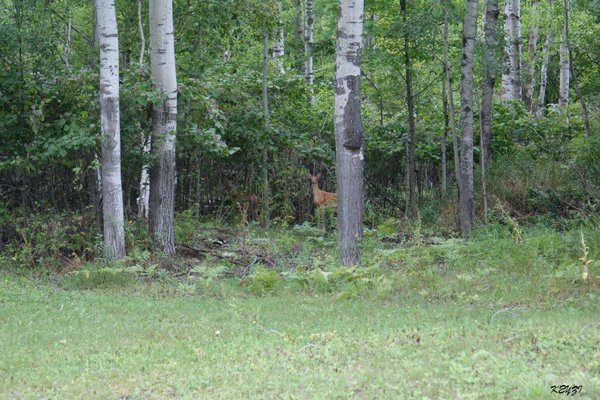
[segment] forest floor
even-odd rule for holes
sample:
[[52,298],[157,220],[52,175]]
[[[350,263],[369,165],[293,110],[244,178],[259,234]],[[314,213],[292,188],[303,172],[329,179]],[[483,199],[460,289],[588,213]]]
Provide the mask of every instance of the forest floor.
[[[233,247],[207,256],[206,239],[218,240],[221,247],[230,239],[207,229],[188,238],[189,246],[206,255],[195,267],[164,274],[141,255],[124,267],[89,265],[67,274],[41,275],[0,268],[0,397],[11,399],[198,399],[294,399],[424,399],[551,399],[560,396],[560,385],[568,385],[577,398],[600,399],[600,295],[597,263],[590,263],[590,278],[584,282],[581,273],[582,248],[579,230],[560,232],[542,227],[513,231],[501,226],[478,232],[470,240],[441,238],[416,231],[404,235],[367,232],[364,247],[365,265],[359,269],[335,267],[334,238],[311,228],[245,232],[235,245],[244,247],[243,257],[260,260],[249,269],[231,255]],[[583,230],[591,259],[600,252],[600,232]]]

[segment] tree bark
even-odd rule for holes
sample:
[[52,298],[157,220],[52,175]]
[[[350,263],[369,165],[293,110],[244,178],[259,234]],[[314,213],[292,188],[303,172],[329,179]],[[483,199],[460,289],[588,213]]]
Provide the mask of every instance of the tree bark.
[[[263,29],[263,52],[262,75],[262,89],[263,111],[263,122],[265,133],[269,128],[269,113],[268,90],[268,33],[266,25]],[[270,222],[269,198],[270,196],[268,172],[268,154],[265,143],[262,152],[262,200],[261,226],[264,228],[269,228]]]
[[466,7],[466,12],[463,25],[463,47],[461,63],[461,124],[462,134],[460,160],[460,188],[459,192],[460,198],[459,205],[460,223],[462,234],[468,234],[471,232],[474,218],[473,201],[473,60],[475,43],[477,10],[477,0],[467,0]]
[[449,26],[449,0],[445,0],[444,7],[444,62],[445,78],[444,82],[448,96],[448,102],[450,123],[453,145],[454,167],[455,177],[458,189],[460,192],[460,160],[458,140],[456,130],[456,114],[454,104],[452,85],[452,72],[449,65],[449,58],[448,54],[449,42],[449,34],[448,30]]
[[153,164],[150,170],[149,232],[154,242],[165,254],[175,254],[174,228],[174,203],[176,179],[175,151],[175,143],[177,107],[177,87],[175,63],[173,18],[172,7],[172,0],[150,0],[150,37],[152,80],[157,87],[166,97],[164,101],[153,106],[153,131],[151,149],[153,156]]
[[552,45],[553,40],[553,36],[551,28],[547,28],[546,37],[543,49],[543,56],[542,63],[540,71],[540,87],[538,95],[537,105],[537,109],[536,114],[541,115],[545,108],[545,100],[547,84],[548,68],[549,63],[550,59],[550,49]]
[[120,132],[119,91],[119,58],[118,35],[115,6],[114,0],[96,0],[96,10],[100,52],[100,99],[102,146],[102,184],[103,206],[104,236],[105,253],[108,258],[119,259],[125,256],[124,224],[123,201],[121,174]]
[[417,194],[416,154],[416,130],[414,110],[414,101],[412,91],[412,70],[409,49],[408,23],[407,14],[406,0],[400,0],[400,5],[404,26],[404,30],[403,34],[404,40],[404,54],[405,68],[406,90],[406,97],[408,120],[409,126],[408,133],[407,156],[409,175],[408,195],[409,199],[408,216],[411,219],[415,219],[418,217]]
[[312,88],[314,76],[313,67],[313,27],[314,23],[313,6],[313,0],[305,0],[305,71],[305,78],[306,82],[310,89],[311,93],[311,100],[312,98]]
[[361,49],[363,25],[364,0],[339,0],[339,11],[336,47],[334,117],[336,148],[338,195],[338,245],[342,263],[346,265],[358,265],[360,261],[359,245],[362,238],[364,167],[363,142],[363,129],[361,115],[360,81],[361,75]]
[[498,0],[487,0],[485,12],[486,16],[486,22],[484,26],[484,38],[485,42],[484,59],[484,77],[482,85],[482,97],[480,121],[481,135],[481,152],[482,156],[486,161],[491,159],[492,118],[493,102],[493,96],[496,78],[496,66],[498,62],[496,58],[496,27],[499,14],[499,9]]
[[138,12],[138,28],[140,36],[140,43],[139,66],[141,75],[145,75],[144,65],[145,43],[145,36],[143,27],[142,8],[142,0],[137,0]]
[[[149,199],[150,187],[149,166],[145,164],[142,169],[139,186],[139,197],[137,198],[138,212],[138,216],[147,220],[149,211]],[[139,61],[140,75],[145,75],[144,63],[145,47],[145,36],[143,27],[142,8],[142,0],[137,0],[138,12],[138,28],[140,36],[140,48]],[[145,137],[143,131],[141,134],[141,140],[144,158],[151,152],[151,141]]]
[[504,66],[502,78],[501,98],[508,100],[520,100],[522,95],[521,78],[521,35],[520,12],[520,0],[505,0],[504,7]]
[[535,76],[535,67],[537,55],[538,28],[537,23],[537,10],[538,0],[531,0],[531,13],[532,25],[529,30],[528,37],[528,54],[529,58],[528,63],[526,88],[524,94],[524,101],[526,109],[529,113],[533,113],[535,110],[536,101],[535,103],[534,92],[536,83]]
[[484,38],[485,42],[484,59],[484,77],[482,87],[482,99],[480,117],[480,163],[482,182],[482,188],[484,215],[484,220],[487,224],[487,213],[488,207],[487,191],[486,170],[488,162],[491,158],[492,121],[493,115],[493,96],[496,77],[496,67],[497,63],[496,54],[496,27],[499,14],[499,9],[498,0],[487,0],[485,10]]
[[303,60],[304,39],[303,16],[303,9],[302,0],[294,0],[295,11],[294,28],[294,61],[298,68],[301,70],[303,62],[299,60]]
[[444,129],[441,142],[441,189],[442,197],[446,199],[447,193],[447,139],[450,128],[448,106],[448,102],[446,90],[446,85],[444,79],[442,82],[442,100],[443,104],[444,124]]
[[573,85],[575,89],[576,93],[581,105],[586,137],[590,137],[592,133],[591,128],[587,107],[585,100],[583,97],[578,84],[576,72],[574,67],[573,58],[572,48],[570,43],[569,34],[569,9],[567,0],[563,0],[564,33],[566,46],[568,51],[568,55],[571,73],[573,80]]
[[277,27],[274,40],[273,47],[273,58],[275,61],[279,71],[282,75],[285,72],[283,64],[283,58],[285,54],[284,45],[284,31],[282,25],[281,17],[282,9],[282,2],[283,1],[279,0],[277,4],[278,4],[278,16]]
[[569,99],[570,75],[569,50],[567,44],[568,17],[568,13],[563,13],[563,31],[561,41],[559,46],[560,68],[559,91],[559,106],[563,107],[568,105]]

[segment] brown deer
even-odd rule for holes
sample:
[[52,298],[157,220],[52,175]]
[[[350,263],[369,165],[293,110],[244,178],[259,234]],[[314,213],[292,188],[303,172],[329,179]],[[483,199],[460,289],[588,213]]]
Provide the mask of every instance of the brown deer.
[[308,173],[307,172],[306,177],[310,180],[312,189],[313,197],[313,202],[319,211],[321,220],[323,225],[323,229],[326,230],[325,217],[325,208],[331,208],[337,210],[337,193],[326,192],[320,189],[318,185],[318,181],[321,176],[321,172],[314,176]]
[[326,207],[337,208],[337,194],[320,190],[318,184],[318,180],[321,176],[321,172],[314,176],[308,173],[307,172],[306,176],[311,182],[312,191],[313,195],[313,202],[315,206],[319,207]]

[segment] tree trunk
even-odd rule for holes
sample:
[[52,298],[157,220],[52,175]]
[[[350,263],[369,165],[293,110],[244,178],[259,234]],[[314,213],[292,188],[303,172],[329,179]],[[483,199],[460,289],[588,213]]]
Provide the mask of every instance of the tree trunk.
[[[138,212],[138,217],[148,220],[149,206],[150,180],[149,175],[149,166],[145,164],[142,169],[139,186],[139,197],[137,198]],[[142,8],[142,0],[137,0],[138,10],[138,28],[140,36],[140,46],[139,63],[140,73],[143,77],[145,74],[144,64],[145,46],[145,36],[143,27]],[[144,159],[146,159],[151,149],[151,142],[149,138],[147,139],[142,131],[141,136],[141,140]]]
[[145,43],[145,36],[143,27],[142,8],[142,0],[137,0],[138,12],[138,28],[140,36],[140,46],[139,63],[140,73],[142,76],[145,75],[144,65]]
[[338,195],[338,245],[342,263],[346,265],[358,265],[360,261],[359,245],[362,238],[364,167],[363,142],[363,129],[361,117],[360,79],[361,75],[361,50],[363,23],[364,0],[339,0],[339,12],[336,49],[334,117],[336,148]]
[[444,129],[441,142],[441,189],[442,197],[446,199],[447,193],[447,139],[450,128],[448,106],[448,102],[446,90],[446,85],[444,79],[442,82],[442,99],[443,103],[444,125]]
[[400,4],[404,25],[404,52],[406,88],[406,96],[408,120],[409,126],[408,135],[407,156],[409,175],[409,181],[408,194],[409,200],[408,217],[415,220],[418,216],[417,195],[416,155],[416,131],[414,109],[414,104],[412,90],[412,70],[409,49],[408,24],[407,15],[406,0],[400,0]]
[[590,137],[592,133],[591,128],[587,107],[585,100],[582,95],[580,90],[573,62],[573,55],[569,37],[569,9],[567,0],[563,0],[564,31],[565,41],[567,47],[570,67],[573,80],[573,85],[575,89],[576,93],[581,105],[586,135],[586,137]]
[[153,131],[151,149],[153,156],[153,164],[150,171],[149,230],[153,240],[161,250],[167,254],[175,254],[174,228],[174,203],[176,179],[175,152],[175,142],[177,106],[177,87],[175,63],[173,18],[172,9],[172,0],[150,0],[150,37],[152,80],[158,88],[167,98],[161,103],[153,105]]
[[482,87],[482,98],[480,120],[480,163],[482,183],[482,188],[484,215],[484,222],[487,222],[487,211],[488,207],[486,173],[487,164],[491,157],[492,120],[493,116],[493,96],[496,77],[496,69],[497,61],[495,56],[496,52],[496,27],[499,14],[499,9],[498,0],[487,0],[485,9],[486,21],[484,27],[485,46],[484,55],[484,77]]
[[487,0],[485,13],[486,15],[486,22],[484,28],[485,41],[484,60],[484,77],[482,87],[482,97],[480,121],[481,133],[481,152],[482,156],[486,161],[491,159],[492,118],[493,102],[493,96],[496,78],[496,67],[497,63],[496,54],[496,27],[499,14],[499,9],[498,0]]
[[502,79],[501,98],[508,100],[516,100],[521,99],[522,92],[521,83],[521,39],[520,10],[520,0],[505,0],[504,7],[504,65]]
[[96,10],[100,49],[100,101],[102,144],[102,185],[103,205],[104,239],[106,257],[119,259],[125,256],[123,199],[121,175],[119,89],[119,59],[118,34],[114,0],[96,0]]
[[537,110],[536,114],[540,116],[543,112],[545,107],[545,100],[547,84],[548,67],[550,59],[550,49],[552,45],[553,40],[553,36],[551,28],[548,28],[546,35],[546,38],[543,49],[543,58],[540,73],[540,86],[537,103]]
[[526,89],[524,95],[524,100],[525,106],[528,112],[533,113],[536,105],[534,97],[535,81],[535,67],[537,55],[538,28],[537,23],[537,6],[538,0],[532,0],[531,5],[531,18],[532,20],[530,29],[528,35],[528,54],[529,56],[527,72],[527,78]]
[[[268,91],[268,33],[266,25],[263,29],[263,38],[262,89],[263,111],[263,122],[265,131],[269,130],[269,114]],[[268,173],[268,154],[265,143],[262,152],[262,207],[261,224],[263,228],[269,228],[270,222],[269,195],[270,196]]]
[[[303,54],[304,44],[303,14],[302,0],[294,0],[295,11],[294,28],[294,59],[295,64],[300,60],[304,58],[299,54]],[[299,69],[302,63],[297,65]]]
[[281,17],[282,11],[282,4],[281,0],[278,0],[278,19],[277,28],[274,40],[273,47],[273,58],[275,61],[279,71],[283,74],[284,73],[283,58],[285,54],[284,45],[284,31],[282,25]]
[[448,96],[448,100],[450,124],[452,136],[455,176],[459,192],[460,190],[460,160],[458,140],[456,130],[456,114],[454,105],[452,85],[452,72],[449,65],[448,46],[449,48],[449,35],[448,31],[449,25],[449,20],[448,16],[449,8],[449,0],[445,0],[444,13],[444,62],[445,78],[444,82]]
[[313,0],[305,0],[305,79],[307,84],[310,88],[312,99],[312,88],[314,76],[313,67],[313,27],[314,23],[313,6]]
[[466,9],[463,26],[463,48],[461,62],[461,124],[462,134],[460,160],[460,188],[459,192],[460,198],[459,205],[460,223],[462,234],[468,234],[471,232],[474,218],[473,201],[473,60],[475,43],[477,10],[477,0],[467,0]]
[[567,23],[566,18],[563,22],[563,32],[561,41],[559,46],[560,68],[559,95],[559,106],[563,107],[568,105],[569,99],[570,76],[569,53],[566,41],[566,29]]

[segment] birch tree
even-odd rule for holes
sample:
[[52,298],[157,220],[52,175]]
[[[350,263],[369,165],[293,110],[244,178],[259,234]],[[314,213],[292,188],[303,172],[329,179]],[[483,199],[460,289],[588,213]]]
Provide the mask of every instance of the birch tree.
[[563,30],[559,47],[560,68],[559,83],[559,106],[564,106],[568,105],[569,99],[570,76],[570,72],[569,53],[567,43],[567,33],[566,31],[567,21],[565,18],[563,21]]
[[520,11],[520,0],[505,0],[504,5],[504,65],[502,79],[501,98],[508,100],[516,100],[520,99],[522,95],[521,78],[521,34]]
[[[149,169],[149,165],[143,165],[139,185],[139,196],[137,200],[138,210],[138,216],[147,220],[149,209],[149,200],[150,186]],[[140,38],[140,43],[139,66],[141,76],[145,75],[144,62],[145,49],[146,41],[143,27],[142,10],[142,0],[137,0],[138,12],[138,27]],[[143,149],[143,155],[145,156],[150,153],[151,147],[150,141],[143,132],[141,134],[141,141]]]
[[119,259],[125,257],[124,223],[121,171],[119,91],[119,56],[118,33],[114,0],[95,0],[100,53],[100,101],[102,148],[102,181],[104,244],[107,257]]
[[314,23],[313,6],[313,0],[305,0],[305,38],[304,42],[305,46],[305,78],[307,85],[309,85],[312,94],[312,86],[314,77],[313,66],[313,27]]
[[[552,27],[548,26],[546,30],[546,36],[542,52],[542,61],[540,69],[540,86],[538,95],[537,106],[537,110],[536,114],[541,115],[545,107],[545,100],[547,84],[548,71],[548,67],[550,60],[550,51],[552,46],[553,40],[553,34]],[[552,5],[552,1],[550,0],[548,4]]]
[[153,105],[153,127],[151,149],[153,161],[150,171],[149,232],[153,240],[165,254],[175,254],[175,248],[173,224],[174,220],[174,203],[176,179],[175,158],[175,143],[177,104],[177,86],[175,65],[174,34],[172,8],[172,0],[149,0],[151,64],[152,78],[154,83],[164,96],[164,101]]
[[535,75],[535,70],[537,54],[538,28],[537,14],[538,0],[531,0],[531,25],[528,34],[528,52],[527,79],[525,87],[524,98],[525,106],[528,112],[532,113],[535,109],[536,102],[534,98],[534,89],[536,84]]
[[277,27],[273,44],[273,57],[280,73],[284,74],[283,58],[285,54],[285,47],[284,40],[285,40],[283,27],[282,26],[281,16],[282,12],[282,4],[281,0],[279,0],[277,4],[278,4],[278,16]]
[[335,75],[334,126],[335,130],[338,192],[338,245],[342,263],[346,265],[356,265],[360,263],[359,244],[362,237],[364,168],[363,141],[363,127],[361,117],[360,79],[361,75],[361,49],[363,25],[364,0],[338,0],[339,12],[337,29]]
[[463,24],[463,45],[461,63],[461,86],[460,90],[461,100],[461,126],[462,134],[460,158],[460,169],[459,210],[461,231],[465,234],[471,233],[474,215],[473,202],[473,62],[475,42],[477,13],[477,0],[466,0],[466,11]]

